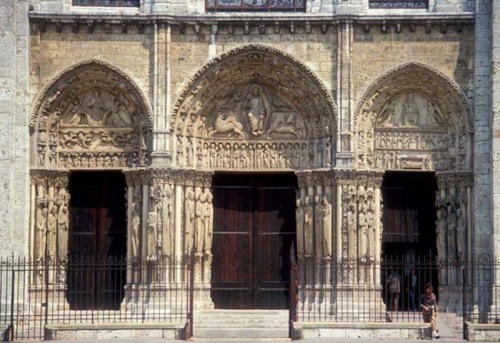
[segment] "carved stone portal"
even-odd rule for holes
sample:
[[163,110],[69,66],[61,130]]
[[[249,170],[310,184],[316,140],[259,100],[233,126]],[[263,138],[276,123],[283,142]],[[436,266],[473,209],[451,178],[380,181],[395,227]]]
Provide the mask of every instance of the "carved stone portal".
[[213,169],[236,169],[247,168],[255,170],[281,170],[332,166],[336,115],[333,100],[317,78],[308,68],[292,57],[272,48],[258,45],[249,45],[229,52],[210,62],[196,74],[180,96],[173,113],[171,125],[174,136],[175,163],[177,167]]
[[150,142],[150,124],[148,118],[148,110],[145,106],[145,100],[127,77],[101,62],[92,61],[77,66],[63,74],[51,85],[37,104],[31,125],[33,150],[37,153],[32,156],[32,166],[40,168],[116,168],[146,166],[149,160]]
[[357,140],[357,167],[364,169],[403,170],[471,170],[471,141],[472,129],[470,108],[465,97],[456,84],[444,75],[422,64],[411,62],[396,68],[382,75],[365,93],[356,112]]

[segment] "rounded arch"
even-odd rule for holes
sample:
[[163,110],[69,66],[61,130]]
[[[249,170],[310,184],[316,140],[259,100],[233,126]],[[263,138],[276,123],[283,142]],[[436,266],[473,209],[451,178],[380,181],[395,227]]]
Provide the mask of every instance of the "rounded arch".
[[116,67],[102,61],[92,59],[75,64],[60,73],[39,92],[33,105],[30,121],[32,154],[31,167],[53,169],[60,168],[130,168],[148,165],[151,149],[152,111],[146,98],[133,79]]
[[465,95],[457,83],[441,72],[420,62],[410,61],[392,68],[379,76],[365,89],[355,110],[355,130],[356,142],[355,149],[358,167],[372,169],[463,170],[471,170],[471,161],[473,122],[471,108]]
[[[312,155],[317,154],[319,149],[322,156],[312,156],[308,162],[302,162],[312,167],[311,162],[317,166],[331,164],[332,140],[336,132],[337,111],[334,101],[322,81],[305,65],[295,58],[275,48],[257,44],[249,44],[229,51],[215,58],[202,67],[184,86],[175,104],[171,118],[171,128],[174,134],[178,166],[188,166],[194,163],[193,150],[203,151],[203,145],[209,146],[213,141],[219,146],[219,141],[238,143],[234,148],[234,152],[239,155],[242,141],[248,142],[243,147],[270,146],[269,151],[273,151],[273,142],[284,148],[277,155],[296,152],[285,151],[287,146],[306,146],[315,152],[299,154]],[[199,149],[192,147],[200,143]]]

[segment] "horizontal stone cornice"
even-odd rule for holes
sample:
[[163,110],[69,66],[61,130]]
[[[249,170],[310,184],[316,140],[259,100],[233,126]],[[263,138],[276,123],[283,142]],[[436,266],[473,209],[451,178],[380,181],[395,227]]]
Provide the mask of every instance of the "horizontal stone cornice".
[[173,15],[127,14],[91,13],[68,13],[60,14],[52,13],[30,12],[29,17],[31,22],[52,22],[71,23],[75,21],[81,21],[86,24],[90,21],[96,21],[97,23],[108,22],[112,24],[120,24],[127,22],[149,24],[159,23],[174,24],[192,24],[196,23],[209,25],[218,24],[226,24],[239,23],[246,21],[253,23],[285,23],[292,21],[299,23],[306,23],[307,21],[332,25],[348,22],[363,24],[380,24],[384,23],[391,24],[399,22],[421,24],[430,21],[433,23],[439,23],[448,22],[469,24],[474,22],[474,13],[460,14],[443,14],[431,13],[404,15],[405,14],[393,15],[348,15],[293,13],[280,13],[282,14],[270,13],[269,15],[241,13],[225,13],[194,15]]

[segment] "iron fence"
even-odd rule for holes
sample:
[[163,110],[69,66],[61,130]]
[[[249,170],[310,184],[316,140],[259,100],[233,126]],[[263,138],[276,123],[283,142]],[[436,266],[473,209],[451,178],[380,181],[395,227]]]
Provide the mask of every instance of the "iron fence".
[[291,311],[296,311],[295,321],[314,322],[422,322],[422,316],[420,307],[421,297],[425,292],[426,285],[431,284],[438,300],[439,310],[456,313],[465,320],[480,323],[500,323],[500,306],[492,306],[500,301],[500,263],[495,263],[488,260],[478,261],[461,261],[449,259],[443,260],[431,255],[425,256],[385,256],[378,261],[363,260],[349,261],[335,261],[303,257],[298,258],[298,269],[296,277],[296,283],[292,283],[291,294],[297,294],[296,302],[292,306]]
[[97,258],[93,256],[74,256],[64,259],[40,259],[36,261],[20,258],[0,258],[0,326],[9,327],[9,340],[38,340],[44,338],[44,330],[47,324],[75,324],[124,323],[173,323],[186,324],[190,316],[190,300],[192,296],[191,282],[193,269],[190,261],[174,262],[166,258],[155,260],[131,262],[121,257]]
[[[168,258],[133,261],[118,257],[101,259],[93,256],[73,256],[65,259],[40,259],[35,261],[13,257],[0,259],[0,328],[9,328],[9,340],[43,340],[46,325],[53,324],[146,323],[175,323],[185,327],[188,336],[193,330],[194,288],[194,258],[183,261],[172,261]],[[290,333],[293,334],[293,322],[422,322],[422,317],[419,309],[420,295],[424,293],[425,285],[431,283],[437,296],[440,311],[451,311],[463,315],[463,320],[480,323],[500,323],[500,306],[493,306],[500,301],[500,264],[487,261],[464,262],[453,260],[438,260],[432,256],[416,257],[386,256],[379,261],[354,261],[346,262],[296,257],[293,249],[290,254]]]

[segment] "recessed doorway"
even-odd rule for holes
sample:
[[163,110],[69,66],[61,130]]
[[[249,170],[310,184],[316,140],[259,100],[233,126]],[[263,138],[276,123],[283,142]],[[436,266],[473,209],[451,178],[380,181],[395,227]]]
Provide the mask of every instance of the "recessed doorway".
[[126,279],[126,205],[125,200],[126,184],[123,172],[74,172],[70,174],[69,192],[71,196],[70,203],[70,220],[68,250],[69,254],[67,283],[68,287],[68,301],[72,309],[118,309],[123,298]]
[[436,218],[435,203],[435,194],[437,187],[435,174],[431,172],[385,172],[382,185],[383,203],[383,215],[382,219],[383,225],[382,248],[384,255],[413,256],[422,256],[436,253],[436,243],[435,222]]
[[216,173],[213,178],[214,210],[213,253],[211,295],[216,308],[223,309],[286,309],[288,305],[289,282],[289,263],[290,249],[296,237],[295,210],[295,195],[297,187],[297,179],[293,173],[266,174],[240,174]]

